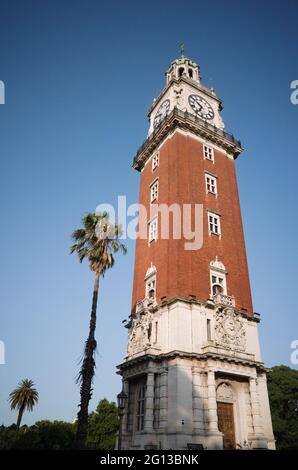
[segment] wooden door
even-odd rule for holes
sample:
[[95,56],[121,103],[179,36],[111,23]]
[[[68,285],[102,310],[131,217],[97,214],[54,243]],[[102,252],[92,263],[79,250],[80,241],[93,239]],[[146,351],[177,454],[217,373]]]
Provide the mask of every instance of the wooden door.
[[234,423],[233,404],[231,403],[217,402],[218,426],[219,431],[223,432],[223,449],[235,449],[235,430]]

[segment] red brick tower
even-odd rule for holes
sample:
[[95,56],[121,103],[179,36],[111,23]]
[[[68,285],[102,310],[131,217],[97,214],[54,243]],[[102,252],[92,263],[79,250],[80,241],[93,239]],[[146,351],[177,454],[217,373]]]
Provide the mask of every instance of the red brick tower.
[[202,445],[208,448],[234,448],[245,443],[252,447],[274,447],[265,371],[260,356],[257,327],[258,319],[253,312],[243,231],[234,162],[242,150],[240,142],[224,130],[224,125],[220,114],[222,103],[213,90],[202,85],[199,66],[182,53],[181,57],[172,63],[166,74],[166,86],[153,102],[148,115],[150,123],[148,138],[137,153],[132,166],[140,172],[140,206],[139,227],[147,236],[137,239],[134,276],[132,318],[129,330],[128,353],[124,363],[119,366],[128,400],[123,421],[123,446],[127,448],[157,447],[183,449],[190,445]]

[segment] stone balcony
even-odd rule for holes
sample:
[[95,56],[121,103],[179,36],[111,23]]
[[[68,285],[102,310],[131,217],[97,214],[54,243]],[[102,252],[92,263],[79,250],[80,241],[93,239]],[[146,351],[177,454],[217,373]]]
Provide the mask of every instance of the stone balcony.
[[217,145],[219,145],[227,151],[233,154],[235,159],[241,153],[242,149],[240,141],[235,138],[232,134],[220,129],[204,120],[192,114],[174,107],[172,111],[169,114],[153,132],[148,137],[138,150],[133,162],[133,167],[139,171],[141,171],[145,163],[162,140],[171,132],[177,128],[190,131],[212,142]]
[[145,298],[144,299],[136,303],[136,313],[137,315],[142,313],[155,307],[157,304],[156,300],[155,299]]
[[225,295],[221,293],[217,293],[217,294],[213,296],[213,300],[216,305],[221,305],[231,307],[235,307],[235,298],[232,296]]

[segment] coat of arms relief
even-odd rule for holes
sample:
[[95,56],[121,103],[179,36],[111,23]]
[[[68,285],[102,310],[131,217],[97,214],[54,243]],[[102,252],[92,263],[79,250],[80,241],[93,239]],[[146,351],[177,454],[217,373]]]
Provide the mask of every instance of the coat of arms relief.
[[244,320],[240,315],[235,313],[234,309],[230,308],[219,308],[216,313],[215,330],[215,339],[217,344],[230,349],[234,348],[238,350],[244,351],[246,347],[246,331],[245,327]]

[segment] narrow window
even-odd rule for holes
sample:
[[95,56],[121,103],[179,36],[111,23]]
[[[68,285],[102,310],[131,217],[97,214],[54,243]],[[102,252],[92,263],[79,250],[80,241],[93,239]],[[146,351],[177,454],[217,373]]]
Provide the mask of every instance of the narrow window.
[[227,295],[226,282],[226,277],[224,273],[219,274],[219,273],[214,272],[216,273],[211,272],[211,290],[212,296],[214,296],[218,294],[222,294]]
[[150,202],[152,203],[158,199],[158,190],[159,182],[157,179],[155,182],[151,184],[150,189]]
[[156,320],[155,325],[155,337],[154,342],[157,343],[158,335],[158,323]]
[[208,223],[209,233],[214,234],[219,236],[221,235],[220,220],[220,216],[213,213],[208,212]]
[[214,152],[213,148],[206,145],[204,145],[204,158],[210,161],[214,162]]
[[155,153],[152,158],[152,171],[154,171],[159,165],[159,153]]
[[206,191],[207,193],[211,193],[215,195],[217,195],[217,182],[216,177],[210,175],[206,173],[205,176]]
[[155,240],[157,240],[157,220],[159,219],[155,218],[149,224],[149,243],[150,243]]
[[209,319],[207,319],[207,340],[210,341],[211,341],[211,320]]
[[146,284],[146,295],[147,299],[151,300],[151,301],[155,300],[156,294],[155,296],[156,288],[156,280],[154,276],[153,278],[149,279]]

